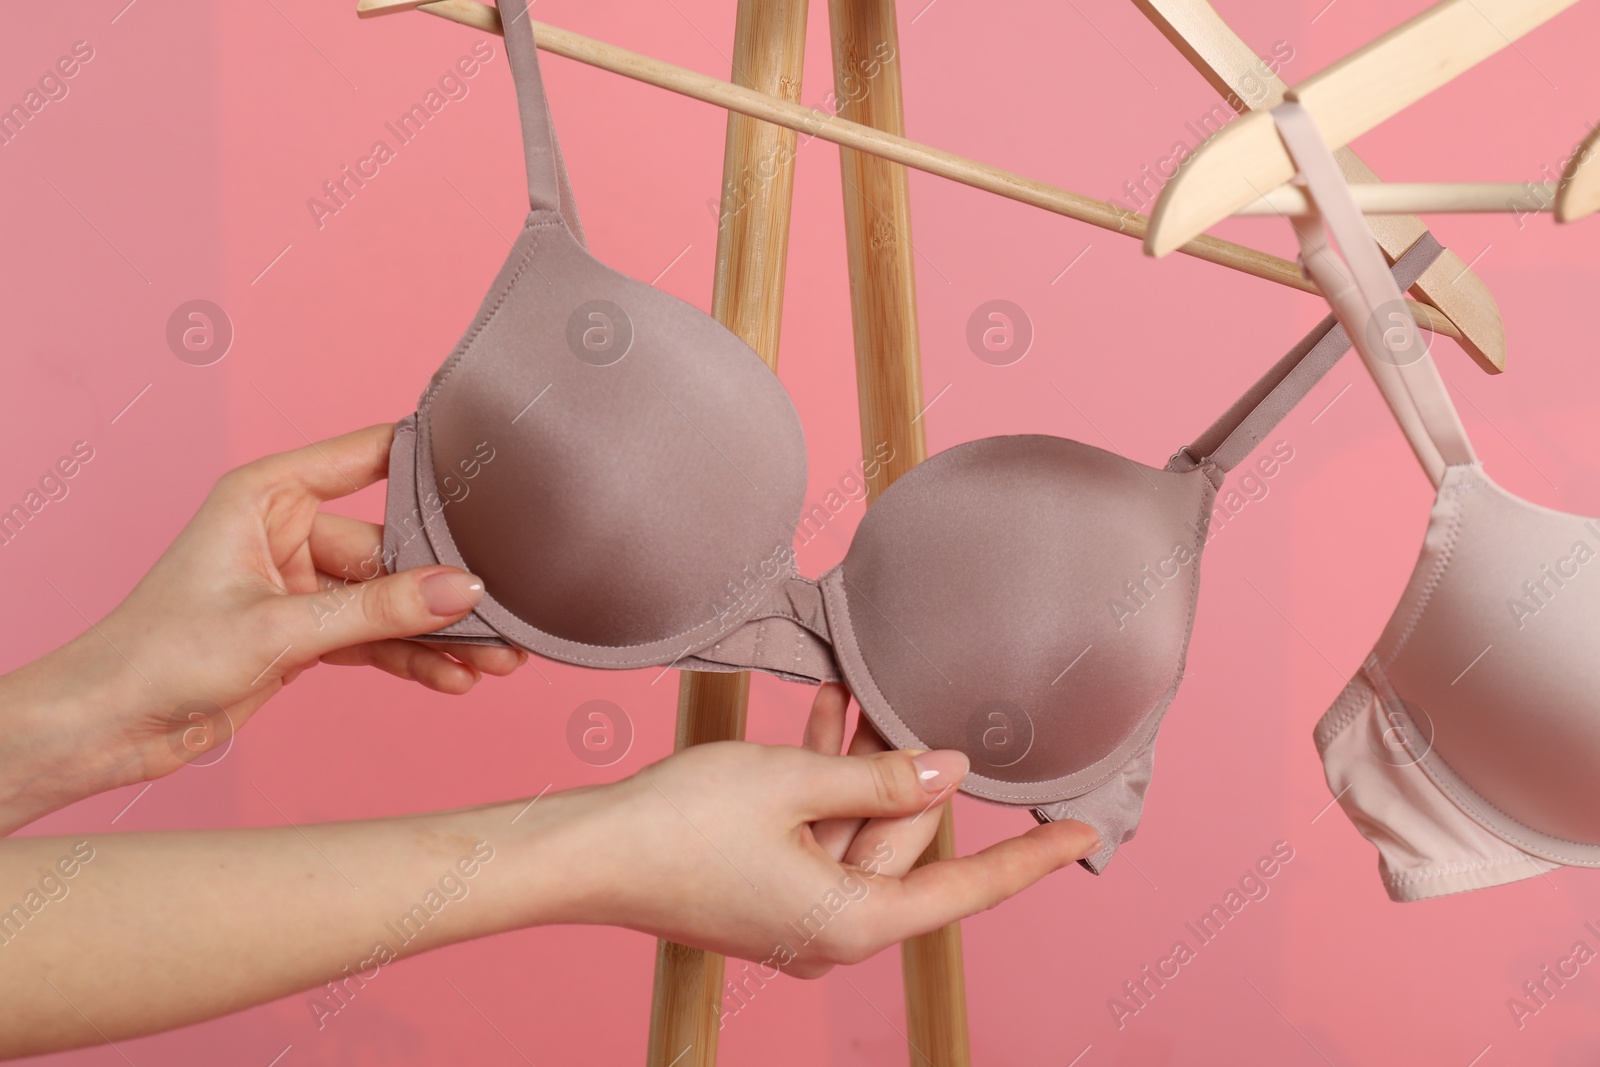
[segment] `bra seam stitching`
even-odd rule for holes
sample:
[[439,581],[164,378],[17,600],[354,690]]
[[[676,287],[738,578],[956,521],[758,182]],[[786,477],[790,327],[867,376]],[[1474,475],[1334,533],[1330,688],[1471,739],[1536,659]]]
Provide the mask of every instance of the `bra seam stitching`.
[[1357,687],[1365,688],[1368,694],[1376,693],[1359,675],[1348,681],[1332,705],[1313,728],[1313,739],[1320,756],[1324,754],[1326,747],[1349,727],[1359,713],[1364,698]]
[[[1586,843],[1561,837],[1535,829],[1493,803],[1464,781],[1435,748],[1417,762],[1429,780],[1474,823],[1503,841],[1532,855],[1544,858],[1541,849],[1556,861],[1569,866],[1600,866],[1598,862],[1587,862],[1562,854],[1559,848],[1547,848],[1527,839],[1523,834],[1534,833],[1565,846],[1586,847]],[[1473,807],[1480,807],[1494,813],[1510,825],[1511,829],[1490,825],[1472,813]],[[1436,761],[1449,775],[1439,775],[1429,764]],[[1393,685],[1385,674],[1385,680],[1392,691]]]
[[1456,861],[1419,870],[1386,875],[1384,881],[1388,884],[1398,886],[1410,885],[1452,875],[1505,867],[1528,862],[1527,854],[1507,854],[1499,857],[1465,861]]
[[[1463,788],[1447,778],[1442,781],[1430,774],[1430,779],[1459,807],[1465,809],[1468,804],[1476,803],[1500,816],[1520,831],[1532,831],[1564,845],[1584,846],[1585,842],[1579,842],[1538,831],[1503,810],[1470,787]],[[1508,832],[1502,828],[1484,826],[1492,833],[1514,846],[1536,856],[1540,855],[1530,847],[1534,842],[1516,840],[1521,833]],[[1572,866],[1592,866],[1596,864],[1582,862],[1570,857],[1560,855],[1556,849],[1546,849],[1561,863]],[[1432,755],[1455,775],[1454,771],[1436,751]],[[1480,820],[1474,818],[1473,822],[1483,825]]]
[[[451,355],[437,380],[431,383],[419,407],[419,415],[423,406],[430,406],[433,398],[455,372],[477,339],[498,314],[514,288],[532,261],[536,249],[530,246],[510,278],[506,282],[493,306],[474,323],[467,336],[463,338]],[[523,226],[525,232],[563,225],[559,216],[549,221],[534,223],[531,219],[540,212],[531,211]]]

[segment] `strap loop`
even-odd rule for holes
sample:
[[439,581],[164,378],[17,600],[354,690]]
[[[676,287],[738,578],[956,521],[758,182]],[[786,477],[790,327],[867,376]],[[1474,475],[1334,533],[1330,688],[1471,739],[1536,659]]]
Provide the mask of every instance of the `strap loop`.
[[[1293,226],[1301,247],[1303,268],[1314,280],[1347,331],[1433,484],[1440,486],[1446,467],[1478,462],[1453,404],[1396,284],[1387,269],[1349,189],[1309,112],[1292,98],[1272,111],[1283,141],[1300,170],[1317,213]],[[1338,242],[1337,254],[1327,241],[1330,228]]]

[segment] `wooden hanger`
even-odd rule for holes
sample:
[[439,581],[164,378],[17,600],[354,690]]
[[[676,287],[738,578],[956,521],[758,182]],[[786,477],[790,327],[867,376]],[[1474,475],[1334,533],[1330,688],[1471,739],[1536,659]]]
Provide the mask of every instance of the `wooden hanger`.
[[[1306,107],[1331,148],[1340,148],[1574,4],[1578,0],[1445,0],[1300,83],[1285,95]],[[1165,256],[1241,208],[1289,181],[1296,171],[1268,112],[1256,111],[1226,126],[1190,157],[1158,199],[1145,240],[1145,250],[1153,256]]]
[[[1499,183],[1493,182],[1361,183],[1351,182],[1350,189],[1359,209],[1368,216],[1422,213],[1553,213],[1557,190],[1557,183]],[[1310,199],[1296,186],[1283,184],[1232,213],[1236,216],[1302,216],[1314,213]]]
[[[1281,103],[1289,86],[1259,58],[1205,0],[1133,0],[1136,6],[1236,112],[1267,111]],[[1452,250],[1446,249],[1413,288],[1461,328],[1460,342],[1471,358],[1490,374],[1502,371],[1505,365],[1505,332],[1497,304],[1487,287]],[[1378,217],[1367,220],[1370,230],[1391,261],[1396,260],[1428,230],[1416,217]],[[1376,183],[1379,177],[1347,146],[1335,151],[1336,160],[1348,182]],[[1285,186],[1273,192],[1299,193],[1294,187]],[[1274,205],[1274,214],[1284,210]]]
[[1595,157],[1600,156],[1600,125],[1597,125],[1579,146],[1565,169],[1556,193],[1554,211],[1557,222],[1573,222],[1600,210],[1600,161]]
[[[848,120],[530,19],[539,49],[763,120],[1134,238],[1145,238],[1151,220],[1145,215]],[[1304,292],[1317,292],[1295,263],[1239,244],[1203,235],[1175,250]],[[358,0],[357,16],[369,18],[415,9],[500,36],[503,32],[496,8],[474,0]],[[1461,341],[1463,330],[1444,313],[1424,303],[1407,301],[1419,327]]]

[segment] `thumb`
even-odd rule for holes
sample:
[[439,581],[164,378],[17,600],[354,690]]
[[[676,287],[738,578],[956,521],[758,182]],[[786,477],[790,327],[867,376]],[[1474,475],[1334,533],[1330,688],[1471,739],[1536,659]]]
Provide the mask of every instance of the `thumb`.
[[836,817],[869,817],[914,815],[948,798],[966,775],[970,763],[965,754],[955,750],[879,752],[869,756],[816,756],[817,768],[807,776],[801,799],[809,820]]
[[343,648],[381,640],[427,634],[461,619],[480,601],[485,591],[481,578],[451,566],[429,566],[405,570],[368,581],[344,581],[335,579],[331,586],[316,593],[275,598],[271,610],[282,614],[275,630],[302,654],[320,656]]

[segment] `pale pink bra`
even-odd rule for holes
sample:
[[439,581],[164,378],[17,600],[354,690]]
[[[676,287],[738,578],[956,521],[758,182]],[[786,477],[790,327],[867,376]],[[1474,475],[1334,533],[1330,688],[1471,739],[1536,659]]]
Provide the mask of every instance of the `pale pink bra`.
[[[1378,850],[1380,873],[1392,899],[1409,901],[1531,877],[1560,864],[1600,867],[1600,714],[1600,655],[1596,654],[1595,624],[1600,614],[1600,522],[1534,505],[1499,487],[1484,473],[1434,365],[1325,144],[1303,107],[1287,102],[1273,114],[1323,219],[1298,225],[1303,263],[1336,310],[1438,492],[1418,564],[1377,646],[1314,731],[1330,785],[1344,811]],[[1327,244],[1327,228],[1333,230],[1343,264]]]

